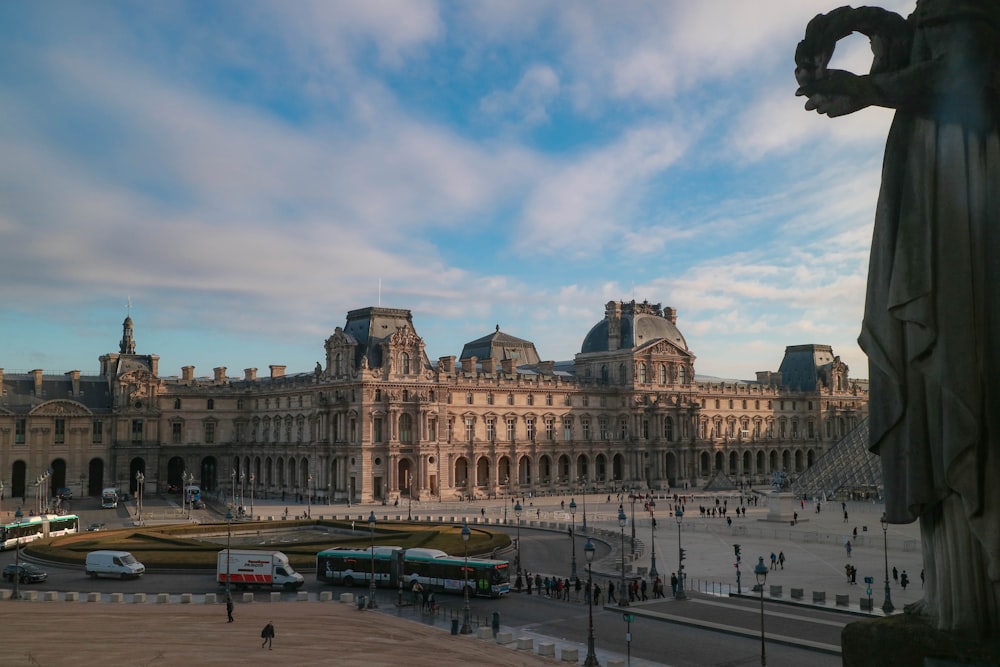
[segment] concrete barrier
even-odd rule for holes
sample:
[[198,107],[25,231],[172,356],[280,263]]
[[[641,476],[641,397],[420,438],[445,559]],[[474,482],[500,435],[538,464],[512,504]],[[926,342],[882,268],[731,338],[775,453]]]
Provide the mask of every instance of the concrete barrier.
[[217,601],[217,595],[214,593],[206,593],[204,600],[205,604],[215,604]]
[[[528,637],[518,637],[516,644],[516,649],[521,650],[531,651],[534,647],[534,643],[532,638]],[[554,643],[553,646],[553,651],[552,655],[554,655]]]
[[339,600],[341,603],[352,604],[354,603],[354,593],[345,592],[347,593],[340,593]]
[[319,595],[319,600],[326,602],[333,600],[333,593],[330,591],[321,591]]
[[272,591],[270,594],[269,598],[271,602],[280,602],[281,600],[281,593],[279,592]]
[[513,634],[507,630],[502,632],[498,632],[496,636],[496,642],[500,644],[508,644],[513,642]]
[[770,585],[770,597],[774,598],[778,598],[782,597],[783,589],[781,585]]
[[487,626],[479,626],[476,632],[476,637],[479,639],[493,639],[492,629]]
[[170,602],[170,595],[166,593],[157,594],[157,603],[161,604],[165,604]]
[[38,592],[34,590],[30,590],[26,591],[22,589],[19,593],[21,599],[23,600],[36,601],[38,598]]
[[296,599],[298,600],[296,601],[308,601],[309,597],[309,593],[306,591],[298,591]]
[[625,667],[625,660],[620,658],[610,659],[606,662],[606,667]]
[[539,642],[538,647],[538,655],[545,657],[555,657],[555,644],[552,642]]
[[[97,592],[89,592],[87,595],[87,602],[101,602],[101,594]],[[33,597],[29,599],[34,599]],[[32,590],[32,594],[34,593]]]
[[793,600],[802,600],[804,597],[804,589],[800,588],[790,588],[790,595]]
[[242,596],[242,603],[250,603],[254,602],[254,594],[250,592],[244,592]]
[[579,652],[578,648],[574,647],[562,647],[560,652],[562,661],[575,663],[579,662]]
[[818,591],[813,591],[812,596],[812,600],[814,604],[826,604],[826,593]]
[[180,597],[180,602],[183,604],[188,604],[192,603],[193,599],[193,595],[189,593],[183,593]]
[[58,601],[59,597],[58,592],[54,591],[45,591],[43,599],[46,601]]
[[133,593],[133,603],[145,603],[146,599],[146,593]]
[[[111,593],[109,596],[109,602],[117,604],[120,604],[124,602],[124,593]],[[69,601],[69,592],[66,595],[66,600]]]
[[835,605],[839,607],[850,607],[850,595],[835,594]]
[[872,611],[874,606],[873,601],[871,598],[864,597],[860,599],[860,609],[863,611]]
[[12,596],[12,591],[8,589],[0,589],[0,600],[5,600],[3,601],[9,600]]

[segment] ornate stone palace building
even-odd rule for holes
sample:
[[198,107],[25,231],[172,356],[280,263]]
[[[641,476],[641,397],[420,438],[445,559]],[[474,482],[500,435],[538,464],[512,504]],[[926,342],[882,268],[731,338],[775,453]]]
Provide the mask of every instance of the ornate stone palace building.
[[586,488],[601,492],[626,487],[663,489],[698,487],[720,473],[735,481],[763,482],[777,470],[800,474],[868,415],[866,383],[850,380],[847,367],[826,344],[789,346],[777,372],[759,372],[755,381],[710,380],[696,376],[695,356],[677,327],[674,309],[635,301],[607,303],[603,319],[590,330],[572,362],[541,361],[532,343],[497,330],[465,345],[461,355],[429,361],[409,310],[372,307],[354,310],[325,342],[325,362],[310,372],[287,374],[285,366],[272,365],[267,377],[248,367],[241,378],[228,377],[226,367],[215,368],[212,377],[196,377],[194,367],[183,367],[181,377],[161,377],[157,355],[137,354],[131,317],[124,321],[119,351],[100,356],[100,375],[25,373],[0,375],[0,479],[6,479],[7,497],[43,497],[63,486],[96,496],[107,485],[134,492],[140,472],[149,493],[190,481],[238,501],[243,496],[309,495],[319,502],[403,497],[443,499],[506,493],[525,494]]

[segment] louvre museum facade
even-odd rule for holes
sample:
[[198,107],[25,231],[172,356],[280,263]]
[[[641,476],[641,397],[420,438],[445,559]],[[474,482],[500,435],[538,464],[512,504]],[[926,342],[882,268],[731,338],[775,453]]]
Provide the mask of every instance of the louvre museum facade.
[[533,344],[497,330],[465,345],[461,355],[430,360],[409,310],[375,307],[352,310],[324,343],[324,361],[311,371],[291,373],[278,364],[261,373],[251,367],[235,378],[218,366],[210,376],[196,376],[194,367],[182,367],[180,376],[161,376],[157,355],[137,353],[132,318],[125,319],[118,351],[100,356],[100,373],[0,373],[0,475],[8,498],[47,498],[62,486],[93,496],[109,485],[133,493],[140,478],[148,494],[191,482],[228,498],[310,496],[316,503],[407,498],[429,500],[589,489],[605,493],[625,487],[658,489],[699,488],[714,478],[762,485],[778,470],[795,478],[867,417],[867,383],[850,379],[847,368],[828,345],[789,345],[777,371],[761,371],[753,381],[712,380],[696,375],[696,358],[677,326],[677,312],[654,303],[610,302],[571,362],[541,361]]

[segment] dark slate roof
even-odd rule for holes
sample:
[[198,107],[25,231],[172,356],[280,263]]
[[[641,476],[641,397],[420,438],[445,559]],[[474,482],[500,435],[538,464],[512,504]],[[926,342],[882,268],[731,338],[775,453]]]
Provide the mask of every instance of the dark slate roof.
[[343,330],[358,342],[355,363],[359,368],[363,357],[367,357],[369,366],[373,368],[382,367],[383,363],[380,345],[400,327],[407,326],[415,332],[411,311],[404,309],[398,309],[378,307],[369,307],[348,311],[347,320]]
[[786,346],[785,354],[779,370],[783,387],[792,391],[815,391],[821,377],[820,371],[834,362],[834,356],[831,345],[807,344],[807,345]]
[[5,373],[3,377],[3,391],[0,397],[0,409],[5,409],[18,414],[26,414],[38,406],[53,400],[67,400],[81,404],[95,413],[105,413],[111,410],[112,402],[107,379],[101,376],[81,376],[79,382],[80,394],[75,396],[72,392],[72,381],[68,375],[42,375],[42,386],[40,395],[35,394],[34,376],[30,374],[14,373]]
[[[674,323],[664,315],[657,307],[644,304],[627,303],[622,305],[621,320],[621,333],[619,349],[629,349],[636,348],[656,340],[666,339],[684,350],[688,349],[685,339]],[[581,353],[607,352],[609,322],[607,316],[588,332],[581,347]]]
[[499,361],[506,359],[512,359],[519,364],[536,364],[540,362],[534,343],[503,333],[498,324],[495,332],[464,345],[460,359],[467,359],[474,356],[478,359],[493,358]]

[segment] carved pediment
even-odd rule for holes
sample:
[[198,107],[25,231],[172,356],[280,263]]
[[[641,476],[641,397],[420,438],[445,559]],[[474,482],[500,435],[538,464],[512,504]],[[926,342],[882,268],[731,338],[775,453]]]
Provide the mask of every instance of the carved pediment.
[[80,416],[93,415],[92,411],[82,404],[75,401],[62,399],[45,402],[32,409],[29,414],[36,416]]

